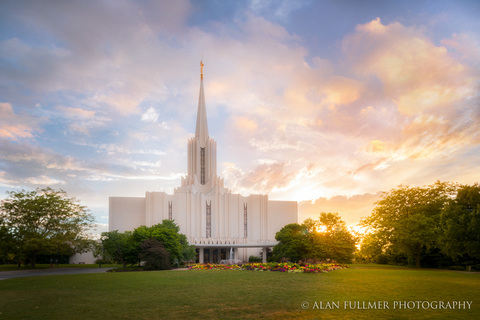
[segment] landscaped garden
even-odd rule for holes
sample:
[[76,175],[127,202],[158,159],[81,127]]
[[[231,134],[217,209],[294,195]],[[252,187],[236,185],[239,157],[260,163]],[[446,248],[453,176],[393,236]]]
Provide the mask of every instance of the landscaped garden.
[[[400,267],[395,268],[376,265],[350,265],[350,267],[331,272],[306,273],[233,271],[229,270],[161,271],[71,275],[19,278],[0,281],[0,319],[227,319],[365,319],[369,318],[388,319],[480,319],[480,274],[464,272],[433,270],[422,270]],[[455,302],[470,302],[470,309],[457,306],[453,309],[435,308],[435,302]],[[406,302],[429,301],[427,309],[406,304],[394,306],[395,302]]]
[[275,262],[271,263],[251,263],[240,265],[232,264],[234,265],[216,264],[196,264],[189,267],[189,270],[242,270],[265,271],[271,271],[297,273],[312,273],[327,272],[345,268],[347,267],[346,265],[334,264],[316,264],[282,263],[278,263]]

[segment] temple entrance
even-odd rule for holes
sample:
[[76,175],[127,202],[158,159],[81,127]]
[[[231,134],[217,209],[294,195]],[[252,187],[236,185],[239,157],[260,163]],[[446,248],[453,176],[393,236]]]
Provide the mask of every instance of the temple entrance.
[[212,251],[213,256],[211,260],[212,263],[218,263],[219,259],[218,261],[219,254],[218,249],[213,249],[213,253]]
[[[267,261],[267,256],[266,254],[268,249],[276,245],[276,243],[266,243],[262,244],[203,244],[199,245],[196,249],[196,263],[213,263],[217,264],[221,262],[229,261],[231,263],[235,261],[234,263],[239,263],[248,261],[246,253],[246,248],[262,248],[261,252],[262,256],[262,260],[265,264]],[[242,248],[244,251],[240,253],[237,251]]]
[[[224,248],[204,248],[203,251],[203,263],[218,263],[222,260],[226,260],[229,258],[229,254],[228,249]],[[195,261],[197,263],[201,263],[200,255],[202,254],[202,250],[198,248],[196,249],[195,250],[196,254]]]

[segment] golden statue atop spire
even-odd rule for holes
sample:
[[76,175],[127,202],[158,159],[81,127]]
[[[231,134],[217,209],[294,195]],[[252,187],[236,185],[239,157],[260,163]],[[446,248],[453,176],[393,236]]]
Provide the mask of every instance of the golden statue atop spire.
[[201,78],[203,81],[203,68],[204,66],[203,61],[202,59],[200,63],[201,69]]

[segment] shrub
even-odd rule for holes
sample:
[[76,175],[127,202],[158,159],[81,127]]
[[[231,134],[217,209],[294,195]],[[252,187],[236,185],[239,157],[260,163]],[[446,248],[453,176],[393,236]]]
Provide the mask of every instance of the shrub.
[[170,255],[161,242],[155,239],[147,239],[141,244],[140,249],[140,254],[139,256],[142,261],[144,261],[144,270],[167,270],[171,269],[170,259]]
[[260,262],[262,262],[262,259],[256,256],[252,256],[254,255],[250,256],[248,261],[251,263]]
[[451,266],[447,268],[450,270],[459,271],[465,271],[465,267],[461,266]]

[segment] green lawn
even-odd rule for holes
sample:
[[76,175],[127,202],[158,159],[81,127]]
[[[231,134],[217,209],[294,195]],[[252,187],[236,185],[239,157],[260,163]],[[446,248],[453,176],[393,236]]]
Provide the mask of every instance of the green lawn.
[[[117,273],[53,276],[20,278],[0,281],[0,319],[215,319],[254,319],[258,318],[277,319],[372,319],[480,319],[480,274],[433,270],[418,270],[406,268],[388,268],[373,266],[354,265],[353,268],[326,273],[312,274],[243,271],[172,271]],[[472,301],[471,310],[393,309],[395,301]],[[387,301],[390,309],[353,310],[344,308],[344,301],[355,301],[366,302]],[[317,305],[331,303],[339,301],[339,309],[312,309]],[[307,302],[308,309],[301,309]]]

